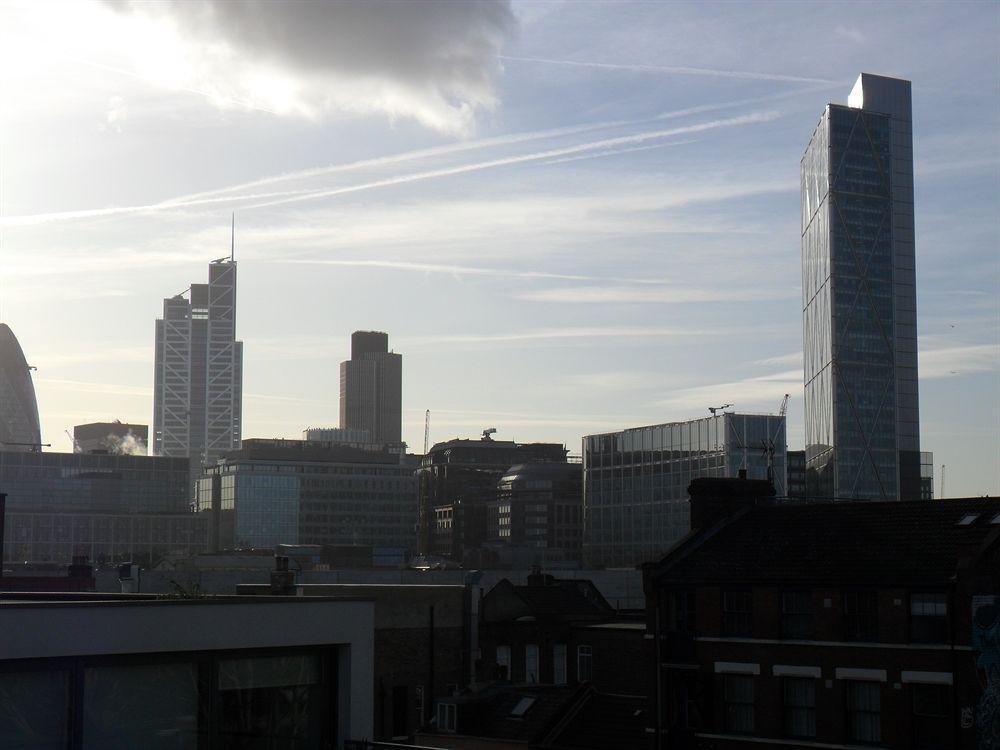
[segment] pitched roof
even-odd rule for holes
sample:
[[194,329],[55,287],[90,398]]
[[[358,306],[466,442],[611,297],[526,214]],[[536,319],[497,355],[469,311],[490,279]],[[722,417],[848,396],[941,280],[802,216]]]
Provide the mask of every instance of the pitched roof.
[[604,750],[608,748],[641,748],[647,746],[648,740],[645,730],[647,723],[647,700],[645,696],[622,695],[602,693],[590,687],[576,705],[574,710],[563,723],[550,733],[537,747],[554,750]]
[[[707,530],[694,533],[659,562],[647,565],[647,570],[654,578],[692,584],[778,582],[863,582],[873,584],[904,584],[945,585],[954,573],[962,557],[971,556],[996,543],[1000,535],[1000,498],[972,498],[959,500],[903,502],[855,502],[767,504],[749,507]],[[960,523],[964,517],[973,519],[967,524]]]

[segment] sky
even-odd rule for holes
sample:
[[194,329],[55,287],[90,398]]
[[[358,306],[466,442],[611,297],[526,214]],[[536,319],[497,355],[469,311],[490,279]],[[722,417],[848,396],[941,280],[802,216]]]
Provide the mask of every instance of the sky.
[[207,279],[208,262],[229,253],[231,213],[235,212],[239,268],[237,329],[245,348],[243,437],[299,437],[305,427],[337,424],[339,375],[353,329],[385,330],[404,361],[403,438],[419,453],[428,408],[432,443],[497,427],[497,439],[558,441],[579,454],[582,435],[705,416],[710,406],[732,403],[738,411],[775,412],[788,392],[789,448],[803,446],[799,160],[827,102],[843,103],[861,70],[913,81],[921,445],[934,453],[936,494],[946,465],[945,497],[1000,493],[1000,152],[996,41],[1000,36],[1000,6],[987,2],[886,3],[432,2],[305,3],[237,2],[21,2],[0,1],[0,319],[12,326],[34,371],[44,442],[69,451],[72,425],[98,420],[151,421],[154,323],[166,298]]

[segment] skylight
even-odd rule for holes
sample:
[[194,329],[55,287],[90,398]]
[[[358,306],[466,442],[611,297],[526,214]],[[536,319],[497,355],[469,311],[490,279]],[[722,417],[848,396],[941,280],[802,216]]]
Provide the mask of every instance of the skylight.
[[537,699],[533,697],[522,697],[510,712],[510,716],[519,718],[523,717],[532,706]]
[[1000,525],[1000,513],[997,513],[992,519],[990,522],[991,525]]
[[956,525],[964,526],[968,526],[975,522],[980,515],[976,513],[969,513],[971,514],[966,514],[958,521]]

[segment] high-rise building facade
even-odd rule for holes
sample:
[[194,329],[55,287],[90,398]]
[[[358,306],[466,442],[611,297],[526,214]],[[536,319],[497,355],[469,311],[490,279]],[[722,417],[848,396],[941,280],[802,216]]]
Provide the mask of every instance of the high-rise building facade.
[[[691,421],[632,428],[617,432],[583,437],[584,527],[584,559],[587,564],[606,567],[629,566],[657,559],[690,530],[690,510],[688,488],[694,478],[706,477],[738,477],[743,470],[750,479],[767,479],[769,467],[777,495],[787,494],[786,465],[786,419],[782,415],[723,413]],[[763,445],[774,446],[770,457],[763,449]]]
[[190,457],[192,474],[198,474],[202,465],[214,463],[223,453],[240,448],[241,435],[242,387],[242,342],[235,340],[237,263],[228,257],[210,263],[208,284],[191,284],[189,298],[179,295],[164,300],[163,318],[156,321],[153,432],[153,454],[161,456]]
[[847,106],[828,104],[801,161],[806,456],[810,495],[849,499],[919,499],[920,479],[911,106],[910,81],[862,73],[850,95]]
[[0,450],[15,451],[41,451],[41,442],[38,409],[29,367],[19,343],[8,325],[0,323]]
[[388,333],[373,331],[355,331],[351,337],[351,358],[341,363],[340,374],[340,428],[367,431],[374,444],[397,444],[401,442],[401,415],[402,359],[400,354],[390,352],[388,348]]

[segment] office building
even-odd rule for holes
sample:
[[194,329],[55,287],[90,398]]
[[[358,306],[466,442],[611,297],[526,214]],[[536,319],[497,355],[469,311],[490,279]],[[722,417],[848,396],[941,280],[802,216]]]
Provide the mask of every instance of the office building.
[[974,750],[994,746],[1000,713],[997,634],[1000,611],[996,574],[1000,553],[1000,498],[976,498],[938,502],[775,502],[768,482],[701,478],[691,485],[691,533],[662,559],[644,566],[647,613],[646,662],[651,699],[647,731],[655,750],[682,748],[853,748],[869,746],[902,750]]
[[567,449],[560,443],[521,443],[491,439],[492,431],[487,429],[480,440],[457,439],[435,444],[424,458],[416,473],[419,483],[420,503],[419,536],[421,553],[436,554],[460,561],[469,553],[476,553],[487,539],[489,504],[496,500],[497,482],[512,466],[529,462],[549,462],[566,463]]
[[787,497],[801,499],[807,497],[807,482],[805,450],[789,450],[787,453]]
[[920,497],[920,478],[912,147],[910,81],[861,74],[846,105],[828,104],[801,161],[802,193],[802,235],[806,451],[811,495],[843,499],[912,500]]
[[236,340],[236,262],[230,257],[216,260],[209,265],[209,280],[207,284],[191,284],[188,299],[180,294],[163,301],[163,318],[156,321],[153,432],[153,454],[159,456],[190,457],[192,475],[197,476],[202,466],[214,463],[222,453],[239,448],[241,436],[242,390],[242,342]]
[[29,367],[19,343],[7,324],[0,324],[0,450],[13,451],[41,451],[41,442],[38,409]]
[[402,356],[388,350],[388,334],[374,331],[355,331],[351,337],[351,358],[340,365],[340,428],[367,431],[373,444],[400,444],[401,437]]
[[113,422],[101,422],[78,425],[73,428],[73,447],[75,453],[103,453],[137,455],[146,455],[148,450],[148,426],[143,424],[131,424],[115,421]]
[[[587,436],[583,440],[584,504],[584,558],[589,566],[630,566],[658,558],[689,530],[688,484],[697,477],[735,477],[741,472],[751,479],[766,479],[770,471],[777,494],[787,494],[785,416],[729,413],[723,412],[706,418],[623,430],[619,432]],[[774,448],[771,457],[762,449],[765,444]]]
[[407,552],[414,548],[417,511],[417,485],[411,468],[400,464],[400,457],[385,450],[373,451],[314,441],[246,439],[240,450],[229,452],[214,466],[206,468],[198,483],[197,511],[211,514],[213,550],[238,547],[273,547],[281,543],[337,547],[372,547],[374,554],[391,549]]
[[921,460],[920,467],[920,499],[925,500],[934,500],[934,463],[933,452],[921,451],[920,456]]
[[67,564],[79,554],[98,564],[129,559],[151,566],[170,553],[193,554],[207,550],[208,520],[191,513],[188,459],[137,455],[2,451],[0,455],[0,487],[7,495],[3,554],[5,562],[38,562]]
[[[507,546],[558,551],[568,560],[580,561],[583,535],[582,466],[578,463],[548,462],[531,462],[513,466],[498,479],[496,498],[489,503],[487,541]],[[541,564],[542,560],[531,560],[532,564]]]

